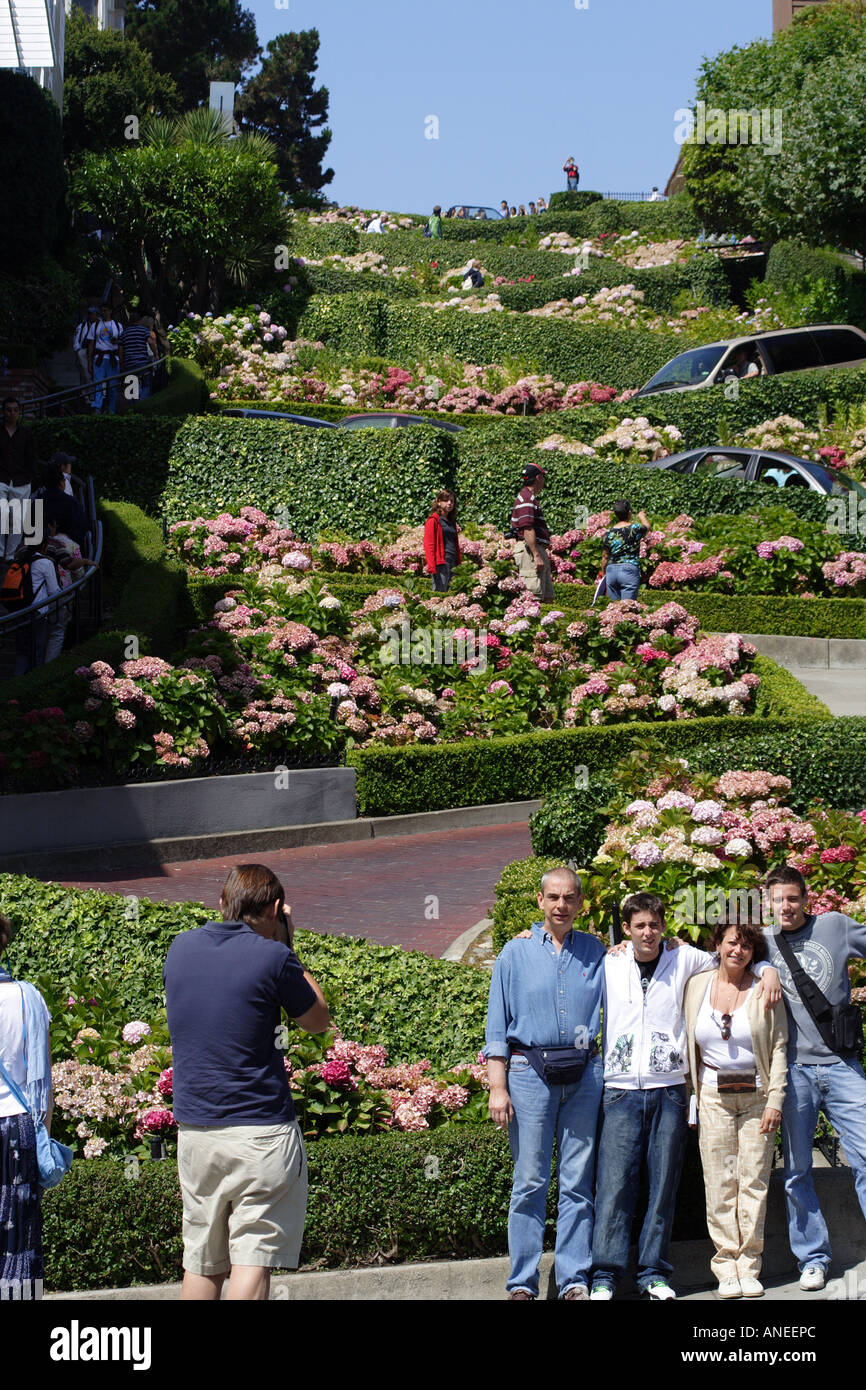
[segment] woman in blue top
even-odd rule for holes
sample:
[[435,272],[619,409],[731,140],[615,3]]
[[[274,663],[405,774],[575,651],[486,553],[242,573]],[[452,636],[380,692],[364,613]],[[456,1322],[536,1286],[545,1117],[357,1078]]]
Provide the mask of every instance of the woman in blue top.
[[633,523],[631,508],[627,500],[616,501],[612,509],[617,520],[603,535],[603,559],[601,571],[606,580],[607,594],[611,600],[636,599],[640,584],[640,543],[649,530],[649,523],[644,511],[638,513],[639,523]]
[[[53,1105],[49,1043],[49,1014],[41,994],[31,984],[15,982],[0,962],[0,1062],[29,1103],[30,1114],[0,1075],[0,1300],[13,1299],[29,1301],[42,1296],[43,1264],[41,1199],[34,1113],[44,1117],[49,1130]],[[12,940],[13,928],[9,918],[0,913],[0,956]]]

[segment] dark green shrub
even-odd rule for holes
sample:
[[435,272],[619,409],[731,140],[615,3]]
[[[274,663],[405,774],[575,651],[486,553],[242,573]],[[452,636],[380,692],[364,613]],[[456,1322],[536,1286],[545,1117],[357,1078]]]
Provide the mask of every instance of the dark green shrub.
[[172,358],[168,365],[168,382],[163,389],[152,394],[146,399],[129,405],[129,409],[136,414],[149,417],[194,415],[207,409],[209,405],[209,395],[203,371],[195,361],[182,358]]
[[48,459],[55,450],[67,451],[78,458],[76,468],[79,473],[92,476],[97,497],[103,501],[115,500],[133,503],[149,513],[157,512],[168,474],[168,461],[173,439],[183,424],[182,416],[143,417],[136,412],[127,415],[77,416],[40,420],[33,425],[38,456]]
[[[353,255],[360,249],[361,238],[357,230],[346,223],[339,222],[316,224],[301,216],[297,216],[292,219],[289,238],[289,249],[292,256],[321,258],[329,254]],[[380,238],[368,238],[372,241]]]
[[579,866],[587,865],[599,848],[608,818],[604,811],[616,794],[617,786],[609,777],[599,774],[586,779],[586,785],[570,785],[545,797],[543,807],[530,818],[530,830],[534,854],[554,858],[562,862],[570,860]]
[[793,241],[781,241],[774,244],[769,254],[765,279],[769,287],[786,291],[813,290],[819,280],[823,282],[838,304],[840,321],[851,323],[862,328],[866,325],[866,273],[843,260],[839,254],[831,249],[809,247]]
[[527,929],[542,917],[537,901],[541,878],[544,873],[567,862],[569,856],[545,856],[539,854],[529,858],[513,861],[505,867],[496,885],[494,892],[492,943],[494,951],[498,954],[507,941],[520,932]]
[[14,216],[7,212],[0,227],[0,263],[7,273],[19,273],[26,268],[35,267],[54,252],[64,213],[66,178],[63,161],[61,115],[53,96],[24,71],[12,71],[10,66],[0,70],[0,180],[9,197],[14,189]]
[[11,367],[35,367],[37,355],[43,357],[65,346],[72,333],[77,318],[80,291],[76,278],[53,260],[47,258],[34,264],[29,271],[15,275],[7,274],[0,276],[0,349],[0,355],[8,358]]
[[[580,211],[594,203],[602,200],[602,193],[588,190],[564,191],[560,190],[551,194],[548,203],[549,210],[557,212],[564,211]],[[541,214],[542,219],[545,214]]]

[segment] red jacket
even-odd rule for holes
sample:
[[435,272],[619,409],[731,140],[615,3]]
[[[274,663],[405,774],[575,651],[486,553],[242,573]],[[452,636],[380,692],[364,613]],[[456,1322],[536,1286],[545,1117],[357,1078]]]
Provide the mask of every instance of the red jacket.
[[[445,552],[443,532],[440,522],[439,514],[434,512],[428,518],[425,524],[424,539],[425,558],[428,573],[435,574],[438,566],[445,563]],[[460,563],[461,555],[458,535],[456,543],[457,555],[457,563]]]

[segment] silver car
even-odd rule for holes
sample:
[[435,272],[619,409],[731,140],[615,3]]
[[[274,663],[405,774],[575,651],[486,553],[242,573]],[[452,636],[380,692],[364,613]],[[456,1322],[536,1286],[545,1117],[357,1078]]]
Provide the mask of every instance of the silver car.
[[695,390],[727,382],[809,369],[866,365],[866,333],[850,325],[819,324],[806,327],[775,330],[721,341],[686,351],[672,359],[637,392],[635,398],[670,390]]

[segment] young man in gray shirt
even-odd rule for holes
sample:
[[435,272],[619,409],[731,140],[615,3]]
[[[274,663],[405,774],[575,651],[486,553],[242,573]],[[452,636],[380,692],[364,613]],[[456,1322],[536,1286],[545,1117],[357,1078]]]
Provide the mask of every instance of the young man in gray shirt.
[[808,1292],[823,1289],[831,1259],[828,1230],[819,1206],[812,1176],[813,1139],[819,1110],[823,1111],[838,1133],[853,1174],[860,1204],[866,1216],[866,1082],[859,1051],[841,1051],[830,1048],[802,999],[776,941],[782,932],[804,971],[832,1005],[850,1004],[849,961],[866,957],[866,927],[837,911],[815,915],[806,913],[807,888],[802,873],[788,864],[771,872],[765,881],[765,898],[773,929],[767,933],[770,958],[780,975],[788,1017],[788,1087],[783,1109],[782,1134],[790,1244],[801,1271],[800,1287]]

